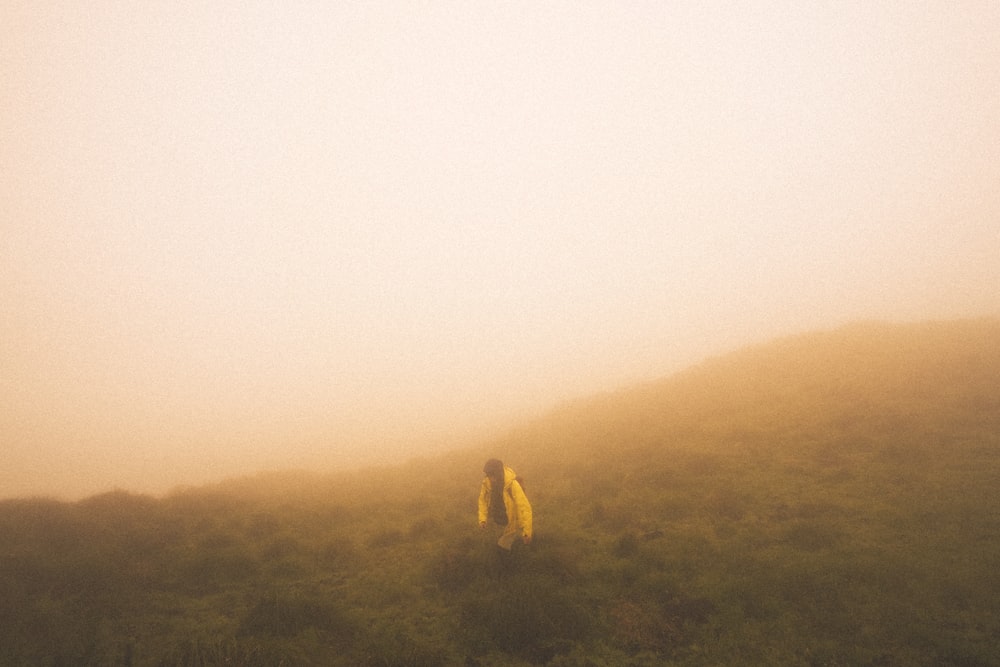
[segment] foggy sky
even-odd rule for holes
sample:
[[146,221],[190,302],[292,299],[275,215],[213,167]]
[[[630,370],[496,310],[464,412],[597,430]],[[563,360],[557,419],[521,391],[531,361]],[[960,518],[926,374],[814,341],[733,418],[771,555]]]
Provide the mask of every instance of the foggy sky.
[[869,318],[908,320],[1000,314],[1000,2],[633,3],[15,2],[0,6],[0,497],[39,493],[73,496],[117,487],[150,492],[270,467],[357,465],[468,443],[567,399],[668,374],[703,357],[774,336]]

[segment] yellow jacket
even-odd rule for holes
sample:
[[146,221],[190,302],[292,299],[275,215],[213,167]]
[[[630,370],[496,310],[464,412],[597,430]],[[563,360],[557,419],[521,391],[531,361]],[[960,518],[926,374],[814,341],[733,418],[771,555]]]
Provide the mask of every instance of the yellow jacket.
[[[508,520],[507,530],[520,530],[522,535],[529,538],[532,536],[532,508],[520,484],[516,479],[516,474],[510,467],[504,466],[504,489],[502,495]],[[484,476],[479,496],[478,507],[478,517],[481,524],[488,520],[492,486],[492,482],[489,476]]]

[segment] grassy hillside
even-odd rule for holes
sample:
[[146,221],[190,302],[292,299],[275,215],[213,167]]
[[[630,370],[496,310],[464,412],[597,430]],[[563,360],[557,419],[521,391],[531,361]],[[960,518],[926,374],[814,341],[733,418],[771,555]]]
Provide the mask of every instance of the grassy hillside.
[[[1000,321],[965,321],[902,326],[872,323],[781,340],[711,360],[657,383],[572,404],[485,447],[383,469],[344,474],[275,473],[153,498],[113,492],[73,504],[31,499],[0,502],[0,665],[735,665],[1000,665],[1000,405]],[[503,457],[523,475],[536,513],[536,543],[517,551],[513,572],[500,572],[489,538],[475,527],[475,500],[485,456]]]

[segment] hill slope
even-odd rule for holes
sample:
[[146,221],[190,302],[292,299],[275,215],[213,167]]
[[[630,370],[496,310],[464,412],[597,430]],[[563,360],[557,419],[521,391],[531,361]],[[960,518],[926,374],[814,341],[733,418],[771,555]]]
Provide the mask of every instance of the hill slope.
[[[379,470],[334,475],[280,473],[179,492],[162,499],[110,493],[73,504],[34,500],[0,502],[0,664],[643,665],[771,664],[808,665],[992,665],[1000,649],[1000,324],[986,320],[901,326],[871,323],[784,339],[713,359],[660,382],[576,403],[486,446]],[[535,509],[536,542],[517,551],[512,571],[499,571],[490,537],[475,528],[475,500],[483,459],[497,454],[519,469]]]
[[620,458],[625,451],[655,452],[693,445],[724,449],[751,443],[760,445],[803,444],[818,437],[825,440],[912,431],[923,439],[942,432],[951,437],[958,431],[996,431],[1000,425],[1000,319],[910,324],[860,323],[831,331],[792,336],[708,360],[663,380],[612,394],[597,396],[571,404],[515,433],[498,447],[511,447],[516,456]]

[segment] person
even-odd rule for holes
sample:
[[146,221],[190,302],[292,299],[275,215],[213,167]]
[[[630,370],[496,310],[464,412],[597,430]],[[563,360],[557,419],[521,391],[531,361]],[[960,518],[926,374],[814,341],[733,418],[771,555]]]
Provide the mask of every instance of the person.
[[503,529],[497,542],[498,547],[509,553],[519,536],[526,545],[532,542],[532,508],[514,471],[497,459],[490,459],[485,464],[483,470],[484,478],[481,484],[478,505],[478,516],[480,528],[485,530],[491,521]]

